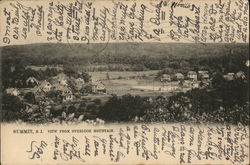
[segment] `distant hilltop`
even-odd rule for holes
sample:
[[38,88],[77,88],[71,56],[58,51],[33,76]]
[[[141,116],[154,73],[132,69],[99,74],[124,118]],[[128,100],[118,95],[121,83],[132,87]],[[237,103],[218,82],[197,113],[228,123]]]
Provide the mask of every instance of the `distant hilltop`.
[[54,43],[44,43],[40,44],[35,44],[23,45],[9,46],[1,47],[1,53],[2,57],[11,55],[12,56],[22,55],[25,56],[43,56],[41,57],[50,56],[58,57],[63,56],[69,56],[73,57],[84,56],[102,55],[133,56],[167,56],[180,57],[185,58],[197,56],[218,56],[230,54],[236,54],[234,55],[244,54],[248,54],[249,50],[249,45],[244,43],[229,44],[223,43],[209,43],[205,45],[193,43],[106,43],[78,44]]

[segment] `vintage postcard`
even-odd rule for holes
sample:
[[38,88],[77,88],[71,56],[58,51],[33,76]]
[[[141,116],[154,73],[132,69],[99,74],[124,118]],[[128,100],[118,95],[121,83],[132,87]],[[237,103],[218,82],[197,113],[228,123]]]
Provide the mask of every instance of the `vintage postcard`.
[[88,0],[42,0],[1,0],[0,5],[0,26],[1,128],[1,164],[6,165],[60,164],[65,165],[92,164],[144,164],[249,164],[249,125],[250,120],[249,109],[249,2],[245,0],[138,0]]

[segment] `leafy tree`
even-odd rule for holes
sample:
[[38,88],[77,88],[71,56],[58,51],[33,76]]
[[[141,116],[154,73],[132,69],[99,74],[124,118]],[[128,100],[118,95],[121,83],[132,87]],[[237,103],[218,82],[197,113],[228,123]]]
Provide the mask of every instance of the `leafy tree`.
[[87,94],[92,93],[92,86],[89,84],[85,86],[79,91],[82,93],[86,93]]
[[67,114],[75,113],[77,110],[75,106],[71,105],[70,105],[67,110]]
[[35,96],[33,92],[29,92],[24,95],[24,99],[29,103],[31,104],[35,104],[36,101]]
[[15,66],[15,70],[16,72],[20,72],[21,73],[25,71],[25,66],[20,63]]
[[85,82],[89,82],[91,77],[88,73],[84,72],[82,72],[81,75]]
[[213,88],[218,89],[222,87],[223,87],[223,86],[225,83],[225,79],[223,77],[222,73],[218,72],[217,72],[213,74],[212,77],[212,84]]
[[24,106],[23,102],[19,99],[20,98],[9,94],[3,94],[2,99],[2,108],[3,116],[3,120],[9,121],[13,121],[19,119],[21,114],[21,111]]
[[56,90],[52,90],[46,93],[46,97],[50,98],[52,100],[55,102],[60,101],[62,99],[61,96],[61,91]]
[[241,79],[236,79],[232,81],[226,81],[223,85],[223,86],[216,91],[218,91],[218,95],[222,98],[223,102],[223,106],[226,108],[232,107],[236,105],[236,104],[239,105],[243,104],[247,101],[249,101],[248,96],[248,88],[249,90],[248,86],[249,84],[243,80]]
[[138,117],[142,117],[145,113],[145,110],[148,106],[148,104],[145,99],[144,99],[139,96],[133,96],[129,94],[125,95],[124,95],[120,98],[115,95],[112,96],[109,101],[104,104],[105,105],[101,107],[100,114],[99,113],[100,117],[101,118],[107,121],[118,121],[122,122],[133,121],[136,116]]
[[86,111],[86,103],[85,102],[81,102],[79,106],[79,111],[82,112]]
[[97,105],[101,105],[101,99],[94,99],[93,102]]

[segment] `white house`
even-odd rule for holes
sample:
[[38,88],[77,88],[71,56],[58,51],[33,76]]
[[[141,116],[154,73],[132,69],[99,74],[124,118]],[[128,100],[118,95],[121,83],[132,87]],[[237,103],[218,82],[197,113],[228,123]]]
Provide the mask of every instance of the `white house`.
[[14,88],[7,88],[5,91],[6,93],[14,96],[19,96],[20,95],[20,91],[18,89]]
[[189,71],[187,74],[187,78],[194,81],[197,81],[197,73],[194,71]]
[[174,76],[175,80],[183,80],[184,79],[184,75],[181,73],[176,73]]
[[73,99],[73,95],[71,94],[63,94],[62,97],[62,102],[71,101]]
[[29,77],[26,81],[26,85],[38,85],[39,83],[39,82],[36,78],[32,77]]
[[60,92],[60,95],[59,96],[62,100],[62,102],[69,101],[73,99],[73,95],[71,90],[67,87],[65,86],[60,85],[53,88],[55,89],[55,90]]
[[245,64],[248,68],[250,65],[248,64],[250,64],[249,60],[246,60]]
[[99,82],[100,80],[95,77],[96,76],[91,76],[91,83]]
[[68,78],[66,74],[62,73],[58,74],[58,75],[53,77],[53,79],[60,83],[62,85],[67,86],[68,84],[67,85],[67,80]]
[[163,74],[161,77],[161,81],[163,82],[167,82],[171,81],[171,76],[168,74]]
[[104,94],[106,91],[105,85],[101,82],[99,80],[98,82],[92,83],[92,92],[95,93],[103,92]]
[[237,78],[245,79],[246,77],[244,72],[242,71],[240,71],[236,73],[235,76]]
[[45,92],[48,92],[52,90],[52,86],[49,82],[45,80],[45,81],[42,82],[39,86],[40,89]]
[[199,83],[195,82],[197,83],[193,83],[192,86],[192,88],[199,88],[200,87]]
[[235,74],[233,73],[228,73],[227,75],[223,75],[224,79],[228,81],[230,81],[234,80],[235,76]]
[[182,84],[184,84],[182,86],[187,88],[191,88],[193,83],[192,81],[188,80],[184,80]]
[[207,71],[198,71],[198,73],[199,79],[204,80],[210,79],[209,78],[209,72]]

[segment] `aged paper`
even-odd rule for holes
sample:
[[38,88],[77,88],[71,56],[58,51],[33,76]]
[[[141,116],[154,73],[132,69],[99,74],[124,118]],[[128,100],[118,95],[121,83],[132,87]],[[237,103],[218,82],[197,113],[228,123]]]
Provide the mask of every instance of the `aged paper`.
[[106,1],[102,0],[90,1],[56,1],[52,0],[38,1],[7,1],[0,1],[1,85],[1,164],[7,165],[40,164],[249,164],[249,55],[249,2],[245,0],[212,0],[207,2],[202,0],[128,1]]

